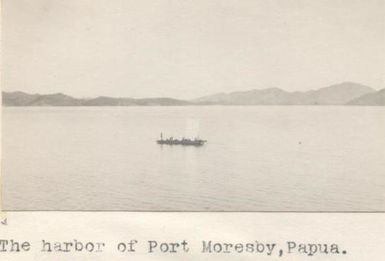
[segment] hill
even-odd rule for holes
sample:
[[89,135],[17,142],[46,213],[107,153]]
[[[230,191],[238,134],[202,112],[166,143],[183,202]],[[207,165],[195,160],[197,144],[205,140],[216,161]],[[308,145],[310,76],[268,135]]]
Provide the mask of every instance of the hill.
[[81,104],[81,100],[70,97],[61,93],[51,94],[47,95],[33,94],[29,94],[22,92],[12,92],[8,93],[3,91],[2,96],[2,101],[4,106],[77,106]]
[[385,88],[375,92],[366,94],[359,97],[347,103],[349,105],[362,105],[381,106],[385,106]]

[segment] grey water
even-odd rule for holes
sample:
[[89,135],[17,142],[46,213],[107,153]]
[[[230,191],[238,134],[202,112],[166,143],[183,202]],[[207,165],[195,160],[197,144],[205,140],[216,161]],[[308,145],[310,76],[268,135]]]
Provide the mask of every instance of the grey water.
[[[385,211],[385,107],[307,106],[196,106],[190,107],[4,107],[2,117],[2,184],[3,208],[7,210],[123,210],[220,211]],[[161,133],[176,138],[198,136],[209,141],[203,147],[173,146],[155,144]]]

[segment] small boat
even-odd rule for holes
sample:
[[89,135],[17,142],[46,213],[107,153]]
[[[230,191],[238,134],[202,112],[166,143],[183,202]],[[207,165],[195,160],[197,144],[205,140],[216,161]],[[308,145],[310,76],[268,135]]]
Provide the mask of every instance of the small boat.
[[159,141],[158,139],[157,142],[158,144],[165,145],[174,145],[193,146],[201,146],[203,145],[208,141],[197,138],[193,139],[188,139],[184,138],[180,139],[175,139],[172,137],[165,139],[163,139],[163,135],[161,132],[160,137]]

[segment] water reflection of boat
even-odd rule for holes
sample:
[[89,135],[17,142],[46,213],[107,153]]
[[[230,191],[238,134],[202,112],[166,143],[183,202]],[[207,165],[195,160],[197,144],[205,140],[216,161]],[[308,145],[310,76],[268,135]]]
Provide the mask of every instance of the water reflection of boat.
[[197,138],[191,139],[185,138],[179,139],[175,139],[172,137],[165,139],[163,139],[163,135],[161,132],[160,137],[160,139],[156,141],[158,142],[156,143],[163,145],[163,144],[168,145],[174,145],[193,146],[201,146],[205,144],[208,141]]

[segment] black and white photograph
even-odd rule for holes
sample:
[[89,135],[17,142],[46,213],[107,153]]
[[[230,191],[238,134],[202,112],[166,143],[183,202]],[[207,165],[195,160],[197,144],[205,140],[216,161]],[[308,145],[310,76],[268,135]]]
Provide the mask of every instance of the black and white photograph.
[[1,204],[4,211],[150,211],[205,212],[385,212],[385,0],[324,0],[316,1],[294,0],[196,0],[108,0],[2,0],[1,76],[2,104]]

